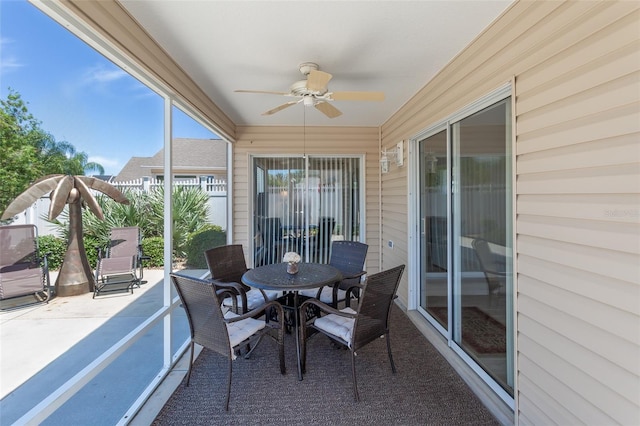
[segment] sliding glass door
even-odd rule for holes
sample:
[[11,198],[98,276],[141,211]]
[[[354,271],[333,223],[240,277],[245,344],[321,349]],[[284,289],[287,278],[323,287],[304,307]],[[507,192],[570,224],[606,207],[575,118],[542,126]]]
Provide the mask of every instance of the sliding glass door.
[[449,339],[450,345],[457,351],[489,381],[508,395],[513,396],[512,322],[512,203],[511,134],[510,98],[507,98],[454,120],[447,122],[418,141],[420,210],[421,225],[419,307],[435,326]]
[[331,242],[335,240],[359,240],[362,234],[361,189],[361,157],[322,157],[309,156],[305,157],[253,157],[253,249],[255,266],[280,262],[284,253],[294,251],[300,254],[305,261],[327,263],[330,255]]
[[440,327],[448,329],[449,297],[448,289],[449,251],[448,239],[449,219],[448,196],[447,133],[446,128],[422,140],[419,146],[421,193],[420,211],[421,223],[421,271],[420,306],[424,309],[436,320]]

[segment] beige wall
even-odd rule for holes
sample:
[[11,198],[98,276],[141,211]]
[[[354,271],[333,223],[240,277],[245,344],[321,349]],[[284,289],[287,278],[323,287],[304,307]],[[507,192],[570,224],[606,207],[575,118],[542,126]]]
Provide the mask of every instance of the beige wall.
[[249,253],[249,229],[251,209],[249,202],[251,191],[249,180],[251,175],[250,164],[250,156],[257,154],[274,154],[283,155],[306,154],[347,155],[363,155],[365,159],[365,188],[366,192],[365,241],[369,246],[366,267],[370,274],[379,271],[379,212],[378,207],[380,174],[378,149],[379,145],[379,130],[375,128],[351,127],[347,128],[333,127],[307,127],[303,133],[303,127],[278,127],[258,126],[256,127],[238,127],[236,132],[237,140],[232,146],[234,151],[233,160],[233,241],[244,245],[245,253]]
[[[640,424],[640,113],[640,57],[639,50],[640,18],[638,2],[517,2],[382,127],[382,144],[389,147],[402,139],[407,139],[507,82],[515,81],[516,182],[517,334],[517,418],[520,424]],[[408,260],[406,254],[407,232],[400,224],[408,217],[406,184],[406,167],[382,176],[382,238],[396,238],[396,248],[382,250],[383,269]]]

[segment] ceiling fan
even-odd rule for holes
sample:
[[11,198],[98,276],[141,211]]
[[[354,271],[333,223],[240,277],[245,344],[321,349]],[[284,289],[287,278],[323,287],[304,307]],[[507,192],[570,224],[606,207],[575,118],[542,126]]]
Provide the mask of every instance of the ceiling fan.
[[306,76],[306,80],[301,80],[292,84],[288,92],[249,90],[235,90],[235,92],[244,93],[271,94],[297,98],[262,113],[262,115],[270,115],[296,104],[301,103],[305,106],[313,106],[328,117],[333,118],[340,116],[342,113],[329,102],[336,101],[384,101],[384,92],[378,92],[347,91],[333,92],[329,91],[327,85],[333,75],[319,70],[317,64],[310,62],[306,62],[299,65],[299,69],[302,74]]

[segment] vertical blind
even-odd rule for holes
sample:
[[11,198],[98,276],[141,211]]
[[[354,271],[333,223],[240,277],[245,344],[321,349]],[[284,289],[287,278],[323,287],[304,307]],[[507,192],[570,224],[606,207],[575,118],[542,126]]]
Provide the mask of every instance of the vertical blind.
[[304,261],[324,263],[329,262],[331,242],[335,240],[357,240],[360,236],[360,158],[326,157],[257,157],[253,158],[254,186],[253,202],[254,248],[254,266],[281,262],[283,254],[290,251],[298,252]]

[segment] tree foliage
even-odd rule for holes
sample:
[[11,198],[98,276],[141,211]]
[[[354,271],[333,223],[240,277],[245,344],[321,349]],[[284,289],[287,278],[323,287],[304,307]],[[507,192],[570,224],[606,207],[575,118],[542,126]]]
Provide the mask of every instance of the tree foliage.
[[104,170],[100,164],[88,161],[88,155],[84,152],[78,152],[71,143],[64,141],[57,141],[52,135],[41,128],[41,123],[28,110],[27,105],[22,99],[20,94],[10,89],[6,99],[0,99],[0,180],[2,187],[0,194],[0,216],[12,200],[28,188],[31,183],[44,176],[51,174],[60,174],[83,175],[90,170],[103,174]]

